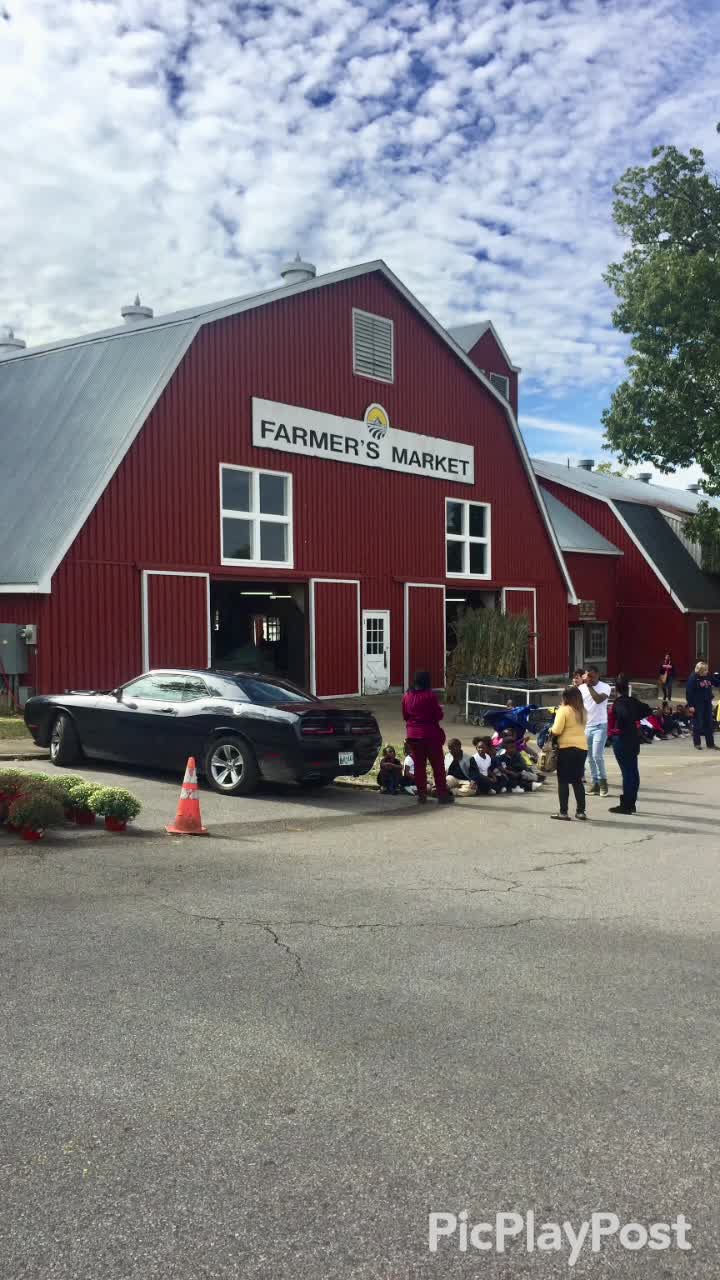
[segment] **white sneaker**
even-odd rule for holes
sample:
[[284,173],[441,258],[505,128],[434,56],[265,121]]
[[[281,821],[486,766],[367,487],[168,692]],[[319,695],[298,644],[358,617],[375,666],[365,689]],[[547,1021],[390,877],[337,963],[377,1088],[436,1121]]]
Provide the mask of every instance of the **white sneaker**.
[[533,782],[531,788],[532,791],[536,791],[542,789],[542,784],[538,782]]
[[511,789],[512,790],[512,794],[524,794],[523,788],[518,786]]
[[497,793],[496,792],[493,788],[489,789],[487,794],[491,795],[495,795]]

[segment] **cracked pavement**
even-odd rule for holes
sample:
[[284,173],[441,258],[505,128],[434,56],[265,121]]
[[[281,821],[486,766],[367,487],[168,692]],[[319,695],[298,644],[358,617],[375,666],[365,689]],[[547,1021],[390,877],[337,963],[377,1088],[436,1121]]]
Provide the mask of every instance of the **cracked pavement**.
[[205,840],[175,839],[160,833],[177,800],[177,780],[91,768],[87,776],[127,781],[145,801],[140,827],[123,838],[70,827],[37,850],[0,836],[2,1004],[0,1147],[2,1275],[35,1280],[243,1277],[291,1278],[559,1277],[568,1274],[564,1255],[509,1253],[504,1258],[425,1249],[428,1210],[468,1210],[471,1220],[513,1208],[574,1221],[599,1208],[641,1221],[684,1212],[693,1224],[692,1253],[606,1253],[581,1259],[570,1275],[609,1277],[713,1276],[720,1242],[717,1205],[718,909],[717,762],[672,742],[643,752],[639,817],[613,819],[602,800],[590,800],[588,824],[552,824],[553,788],[540,795],[460,802],[450,811],[352,790],[305,795],[277,790],[240,802],[202,793]]

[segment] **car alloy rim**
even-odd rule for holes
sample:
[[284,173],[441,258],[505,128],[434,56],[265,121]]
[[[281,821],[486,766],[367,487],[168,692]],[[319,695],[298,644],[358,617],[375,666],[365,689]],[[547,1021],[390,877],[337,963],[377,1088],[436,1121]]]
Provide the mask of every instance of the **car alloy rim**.
[[55,758],[57,756],[60,746],[60,733],[59,724],[56,723],[53,728],[51,736],[50,750],[51,758]]
[[231,744],[223,744],[214,751],[211,760],[211,772],[213,779],[218,786],[224,789],[232,789],[239,783],[243,775],[244,769],[243,757],[239,748]]

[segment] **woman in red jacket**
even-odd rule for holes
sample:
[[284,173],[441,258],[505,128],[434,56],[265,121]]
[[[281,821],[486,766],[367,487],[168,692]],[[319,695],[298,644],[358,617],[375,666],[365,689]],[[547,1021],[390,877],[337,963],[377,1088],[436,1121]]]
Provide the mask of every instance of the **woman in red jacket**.
[[428,760],[433,770],[438,801],[442,804],[453,803],[454,797],[447,787],[443,752],[442,748],[446,737],[440,723],[444,714],[443,709],[431,687],[430,674],[426,671],[418,671],[414,678],[413,685],[403,697],[402,712],[407,727],[406,734],[414,764],[418,803],[425,804],[427,799],[427,782],[426,765]]

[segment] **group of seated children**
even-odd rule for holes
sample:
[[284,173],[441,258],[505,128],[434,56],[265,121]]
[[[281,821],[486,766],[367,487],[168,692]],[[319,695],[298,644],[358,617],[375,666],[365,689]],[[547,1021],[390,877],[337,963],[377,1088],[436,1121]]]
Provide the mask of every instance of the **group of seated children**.
[[[458,795],[494,795],[509,792],[516,794],[540,789],[545,780],[537,768],[537,753],[527,744],[527,735],[518,740],[514,730],[507,728],[496,742],[487,736],[473,738],[473,754],[465,753],[460,740],[455,738],[448,741],[445,762],[448,788]],[[405,741],[403,762],[398,758],[394,747],[386,746],[382,753],[377,781],[380,790],[389,794],[416,794],[414,766],[409,743]]]
[[664,701],[661,706],[656,707],[652,714],[639,722],[640,740],[647,743],[656,740],[665,740],[669,737],[678,737],[689,734],[691,730],[691,717],[689,708],[685,705],[678,704],[675,708],[669,701]]

